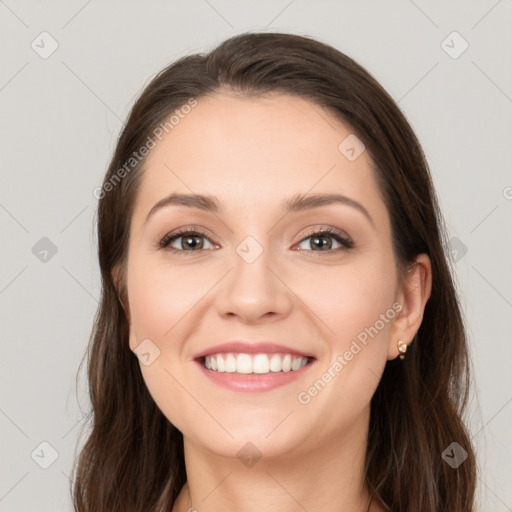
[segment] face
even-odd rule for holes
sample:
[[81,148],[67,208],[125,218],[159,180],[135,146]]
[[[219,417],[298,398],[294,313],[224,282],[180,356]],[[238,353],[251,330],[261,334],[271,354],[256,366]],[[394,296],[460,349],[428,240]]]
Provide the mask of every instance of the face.
[[[369,156],[364,150],[355,160],[350,148],[350,129],[320,107],[294,96],[274,94],[250,99],[219,93],[202,99],[148,155],[132,218],[126,275],[131,350],[139,354],[142,373],[150,393],[163,413],[185,436],[186,441],[215,454],[232,457],[249,441],[267,458],[293,452],[299,456],[319,447],[355,437],[368,422],[370,401],[391,351],[394,318],[397,313],[397,281],[388,213],[372,175]],[[207,196],[211,201],[171,200],[172,194]],[[312,196],[337,194],[342,201],[311,201]]]

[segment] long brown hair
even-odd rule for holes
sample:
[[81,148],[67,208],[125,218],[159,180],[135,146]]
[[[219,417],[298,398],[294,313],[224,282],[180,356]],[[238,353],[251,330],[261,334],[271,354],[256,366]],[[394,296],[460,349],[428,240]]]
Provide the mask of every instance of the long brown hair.
[[[433,280],[431,296],[426,305],[422,323],[404,361],[389,360],[372,400],[366,462],[366,483],[382,507],[393,512],[473,512],[476,480],[476,460],[463,419],[469,391],[469,362],[465,329],[447,255],[446,233],[425,156],[409,123],[391,97],[366,70],[340,51],[309,37],[278,33],[247,33],[230,38],[207,54],[185,56],[158,73],[138,98],[123,129],[99,194],[97,225],[99,261],[102,280],[102,294],[88,350],[88,376],[91,405],[90,432],[73,469],[72,493],[76,512],[154,512],[171,509],[186,479],[182,435],[164,416],[151,397],[142,378],[138,359],[129,349],[127,319],[121,302],[125,292],[122,272],[118,282],[112,272],[126,261],[131,216],[145,159],[130,160],[169,117],[189,103],[221,89],[248,96],[275,92],[297,95],[332,112],[362,140],[373,162],[375,176],[390,215],[395,259],[401,278],[418,253],[426,253],[431,259]],[[467,459],[455,469],[441,455],[454,441],[467,452]]]

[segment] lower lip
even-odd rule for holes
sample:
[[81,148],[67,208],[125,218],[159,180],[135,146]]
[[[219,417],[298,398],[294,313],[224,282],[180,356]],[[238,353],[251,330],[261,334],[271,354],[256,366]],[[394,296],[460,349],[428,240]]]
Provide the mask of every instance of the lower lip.
[[203,374],[214,383],[229,390],[239,392],[263,392],[272,390],[295,381],[303,376],[314,363],[314,361],[309,362],[307,365],[298,370],[285,372],[271,372],[264,374],[241,374],[234,372],[220,372],[209,370],[200,362],[196,361]]

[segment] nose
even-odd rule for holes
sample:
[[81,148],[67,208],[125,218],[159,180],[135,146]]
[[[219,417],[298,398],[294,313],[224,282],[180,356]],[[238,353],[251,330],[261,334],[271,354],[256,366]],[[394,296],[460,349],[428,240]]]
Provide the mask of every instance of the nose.
[[[219,314],[224,317],[231,317],[235,316],[245,323],[267,322],[271,319],[277,320],[285,317],[290,313],[293,302],[293,293],[286,283],[286,279],[278,264],[265,249],[253,260],[255,250],[262,251],[250,243],[248,245],[240,244],[232,259],[231,269],[221,283],[215,302]],[[246,257],[253,251],[252,257]],[[243,250],[248,248],[248,252]]]

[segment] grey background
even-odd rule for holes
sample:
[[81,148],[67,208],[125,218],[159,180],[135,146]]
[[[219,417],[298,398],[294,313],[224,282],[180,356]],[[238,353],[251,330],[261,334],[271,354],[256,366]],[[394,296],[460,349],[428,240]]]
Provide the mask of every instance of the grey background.
[[[272,1],[194,0],[189,2],[76,0],[64,2],[0,0],[0,80],[1,156],[0,223],[2,231],[2,263],[0,267],[1,332],[2,336],[0,422],[0,511],[71,511],[68,486],[81,420],[88,407],[84,375],[77,391],[74,377],[86,347],[100,291],[93,223],[97,201],[91,191],[100,184],[121,125],[135,97],[153,74],[176,58],[192,52],[207,51],[226,37],[248,30],[278,30],[313,36],[340,49],[366,67],[396,99],[416,131],[428,157],[454,249],[454,266],[468,324],[474,367],[474,394],[471,411],[471,432],[479,453],[481,511],[512,511],[512,443],[509,436],[512,420],[512,352],[511,189],[512,91],[511,26],[512,0],[443,1]],[[40,57],[51,49],[52,39],[39,35],[46,30],[59,46],[52,55]],[[451,33],[458,31],[470,47],[455,58],[465,44]]]

